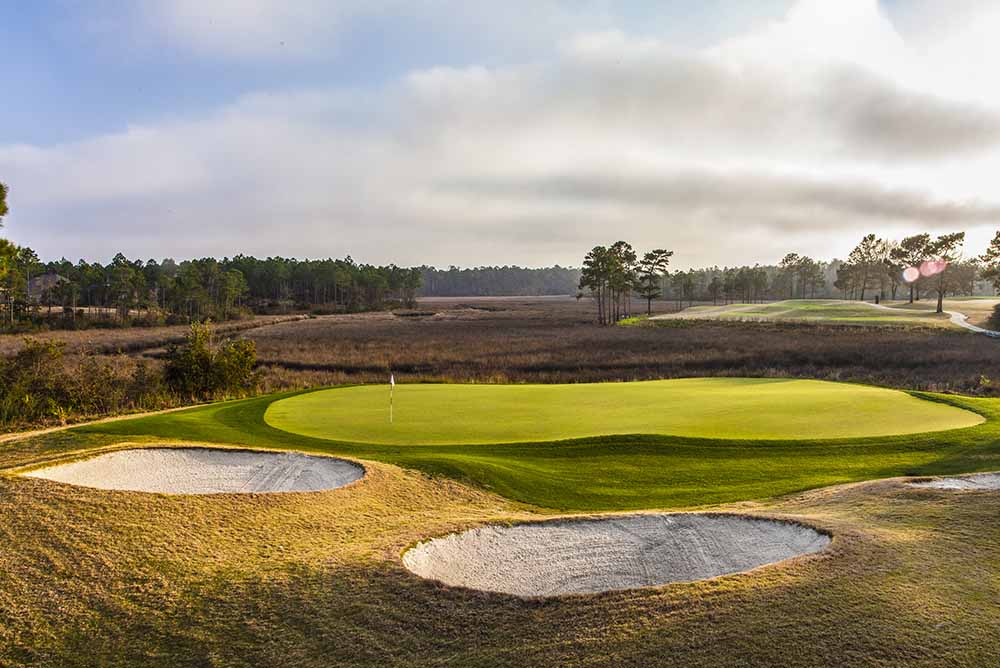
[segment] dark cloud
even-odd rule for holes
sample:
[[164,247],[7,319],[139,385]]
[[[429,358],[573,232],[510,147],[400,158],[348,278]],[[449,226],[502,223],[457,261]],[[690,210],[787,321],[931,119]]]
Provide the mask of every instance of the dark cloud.
[[1000,140],[1000,114],[972,105],[963,105],[926,94],[904,90],[891,83],[856,69],[838,71],[827,78],[819,112],[827,115],[834,126],[838,128],[843,138],[845,151],[890,160],[931,159],[984,151],[994,147]]
[[994,149],[1000,142],[1000,112],[905,88],[855,67],[830,66],[811,68],[791,74],[756,65],[736,66],[703,54],[677,54],[663,45],[636,47],[613,41],[609,44],[570,52],[546,67],[509,68],[505,70],[439,69],[413,78],[412,99],[404,100],[400,108],[411,110],[420,137],[453,136],[456,129],[489,134],[551,128],[553,132],[581,132],[643,140],[667,153],[698,151],[707,156],[753,154],[900,164],[936,161]]
[[774,229],[792,227],[822,232],[824,228],[839,228],[875,224],[930,226],[976,225],[1000,221],[1000,206],[975,202],[941,201],[919,191],[892,189],[865,182],[830,182],[788,177],[689,171],[658,176],[613,174],[567,174],[531,180],[516,179],[441,183],[442,190],[487,199],[553,201],[581,204],[614,203],[624,206],[658,208],[680,220],[709,217],[719,222],[751,223]]

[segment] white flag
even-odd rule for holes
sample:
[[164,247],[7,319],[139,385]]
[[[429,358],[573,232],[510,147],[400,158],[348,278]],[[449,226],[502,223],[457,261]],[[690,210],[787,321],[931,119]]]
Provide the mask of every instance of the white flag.
[[393,389],[395,385],[394,375],[392,373],[390,376],[390,385]]

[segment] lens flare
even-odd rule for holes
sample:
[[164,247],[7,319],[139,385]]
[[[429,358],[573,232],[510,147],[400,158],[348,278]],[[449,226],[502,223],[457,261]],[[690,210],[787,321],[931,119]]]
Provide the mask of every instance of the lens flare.
[[915,267],[908,267],[902,272],[902,276],[903,280],[907,283],[912,283],[916,281],[920,278],[921,273],[919,269]]
[[929,260],[922,263],[920,267],[920,274],[924,277],[930,277],[939,274],[945,270],[948,264],[945,260]]

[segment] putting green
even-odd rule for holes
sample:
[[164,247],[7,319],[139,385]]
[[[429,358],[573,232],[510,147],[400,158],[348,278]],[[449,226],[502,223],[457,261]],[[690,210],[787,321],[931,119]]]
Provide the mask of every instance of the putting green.
[[333,389],[298,395],[270,404],[264,416],[269,426],[300,435],[348,442],[391,445],[480,444],[547,441],[617,434],[657,434],[703,438],[788,440],[872,437],[930,432],[974,426],[985,421],[980,415],[959,408],[917,398],[903,392],[859,385],[807,380],[702,378],[644,382],[554,385],[396,385],[393,424],[389,424],[388,386],[364,386]]

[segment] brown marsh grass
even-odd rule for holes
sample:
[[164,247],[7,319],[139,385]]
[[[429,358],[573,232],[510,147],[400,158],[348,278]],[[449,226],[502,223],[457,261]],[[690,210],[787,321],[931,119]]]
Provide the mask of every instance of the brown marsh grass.
[[435,314],[403,318],[386,313],[327,317],[259,329],[246,334],[256,342],[268,389],[279,389],[351,382],[386,382],[390,368],[398,379],[409,382],[572,382],[617,381],[696,376],[788,376],[859,382],[914,389],[996,395],[1000,380],[1000,341],[941,328],[830,326],[795,324],[672,321],[643,326],[595,326],[589,301],[509,300],[422,302],[420,310]]

